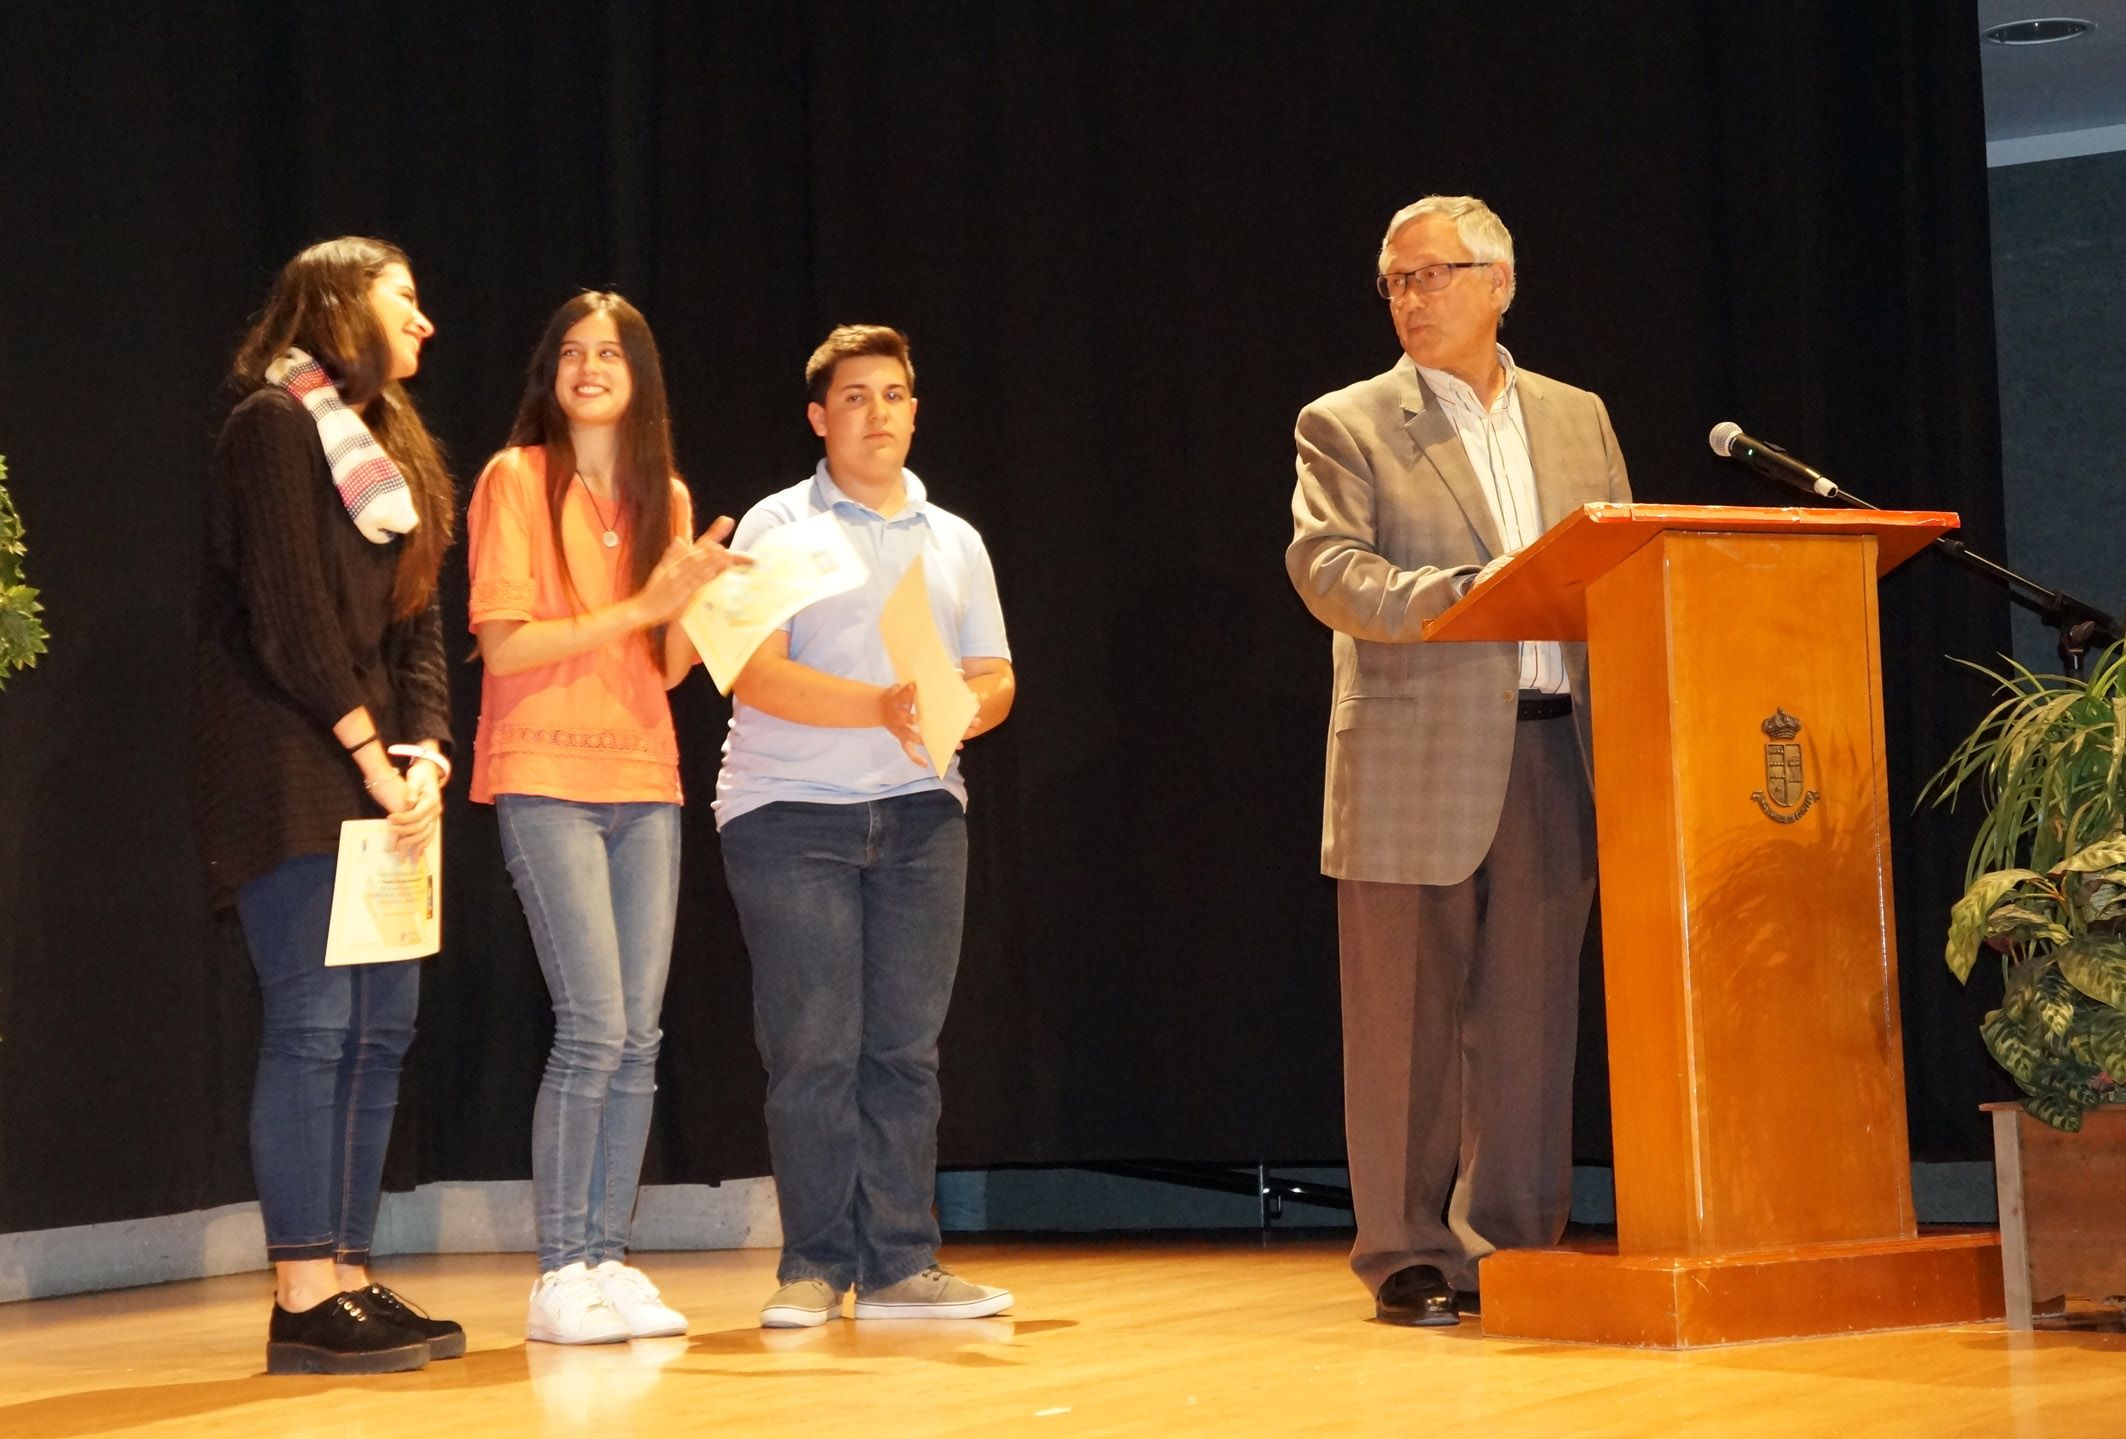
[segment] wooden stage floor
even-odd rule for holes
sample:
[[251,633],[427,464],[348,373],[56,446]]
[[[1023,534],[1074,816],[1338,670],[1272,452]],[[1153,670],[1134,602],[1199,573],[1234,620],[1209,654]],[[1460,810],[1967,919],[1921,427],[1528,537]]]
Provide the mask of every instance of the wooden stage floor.
[[527,1255],[477,1255],[386,1261],[378,1276],[467,1327],[472,1353],[413,1374],[364,1379],[268,1378],[261,1373],[269,1288],[258,1273],[90,1296],[0,1305],[0,1436],[172,1435],[255,1436],[756,1436],[1449,1434],[1482,1436],[1807,1435],[2043,1436],[2116,1432],[2126,1414],[2126,1333],[2088,1330],[2012,1336],[1997,1324],[1667,1354],[1482,1339],[1472,1322],[1453,1330],[1402,1330],[1370,1321],[1370,1302],[1343,1266],[1343,1241],[1220,1239],[955,1244],[944,1262],[1018,1293],[1011,1317],[958,1323],[834,1323],[813,1331],[761,1332],[756,1308],[773,1284],[770,1251],[646,1254],[643,1263],[693,1323],[687,1338],[581,1350],[524,1344]]

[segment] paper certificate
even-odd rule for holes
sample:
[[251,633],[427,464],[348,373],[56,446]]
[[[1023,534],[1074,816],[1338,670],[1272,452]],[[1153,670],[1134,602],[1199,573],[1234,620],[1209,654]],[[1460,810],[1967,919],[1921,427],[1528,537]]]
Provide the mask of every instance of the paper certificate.
[[938,632],[929,604],[922,559],[919,554],[887,600],[881,617],[880,628],[897,681],[916,683],[918,705],[918,728],[936,774],[942,779],[979,707],[979,701],[964,680]]
[[721,693],[728,694],[747,661],[765,638],[794,614],[818,601],[861,585],[867,572],[833,514],[824,513],[770,530],[745,552],[755,561],[751,567],[730,566],[702,588],[680,621]]
[[440,951],[440,905],[441,835],[435,835],[418,855],[403,855],[394,849],[387,819],[344,821],[342,825],[325,959],[327,967],[404,960],[430,956]]

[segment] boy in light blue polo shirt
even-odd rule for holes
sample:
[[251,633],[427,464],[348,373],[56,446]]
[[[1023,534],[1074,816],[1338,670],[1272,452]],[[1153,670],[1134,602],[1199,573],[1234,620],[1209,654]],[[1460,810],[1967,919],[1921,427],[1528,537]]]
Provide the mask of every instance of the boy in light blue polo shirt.
[[878,625],[887,597],[919,556],[937,629],[980,703],[965,738],[990,731],[1010,712],[1015,682],[992,568],[977,531],[929,501],[923,483],[905,467],[918,405],[906,337],[882,325],[835,329],[807,361],[808,416],[826,451],[813,476],[754,505],[730,541],[740,551],[776,526],[832,512],[869,571],[862,587],[811,605],[765,641],[740,675],[714,803],[725,870],[753,967],[756,1032],[768,1075],[766,1115],[784,1237],[777,1289],[762,1310],[763,1327],[811,1327],[839,1315],[844,1291],[856,1289],[855,1318],[976,1318],[1008,1310],[1013,1295],[937,1268],[938,1227],[931,1211],[939,1111],[938,1044],[960,953],[966,874],[965,790],[956,756],[940,780],[921,748],[913,686],[896,684]]

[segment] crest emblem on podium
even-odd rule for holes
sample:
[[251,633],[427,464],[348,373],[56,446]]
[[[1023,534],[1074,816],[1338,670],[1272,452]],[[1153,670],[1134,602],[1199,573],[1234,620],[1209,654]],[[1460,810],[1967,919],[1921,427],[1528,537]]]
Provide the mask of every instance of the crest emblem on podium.
[[1764,746],[1765,786],[1751,796],[1765,816],[1777,823],[1790,824],[1797,821],[1812,808],[1820,794],[1806,787],[1806,765],[1802,745],[1797,741],[1803,723],[1780,707],[1759,726],[1768,741]]

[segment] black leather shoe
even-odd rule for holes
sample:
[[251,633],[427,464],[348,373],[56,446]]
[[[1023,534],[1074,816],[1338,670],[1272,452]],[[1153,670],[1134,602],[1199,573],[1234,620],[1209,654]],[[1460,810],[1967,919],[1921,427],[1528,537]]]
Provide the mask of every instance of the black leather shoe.
[[1450,1326],[1458,1323],[1454,1292],[1437,1268],[1427,1265],[1416,1265],[1397,1271],[1384,1281],[1377,1295],[1376,1316],[1381,1322],[1407,1326]]
[[460,1325],[452,1321],[433,1318],[386,1287],[373,1283],[354,1294],[380,1316],[421,1337],[427,1344],[430,1358],[434,1360],[462,1357],[466,1351],[466,1337]]
[[1481,1315],[1480,1291],[1473,1290],[1453,1289],[1453,1304],[1459,1315],[1477,1317]]
[[429,1346],[421,1336],[384,1318],[360,1290],[337,1294],[311,1309],[291,1312],[275,1304],[269,1327],[266,1370],[270,1374],[377,1374],[419,1369],[430,1360]]

